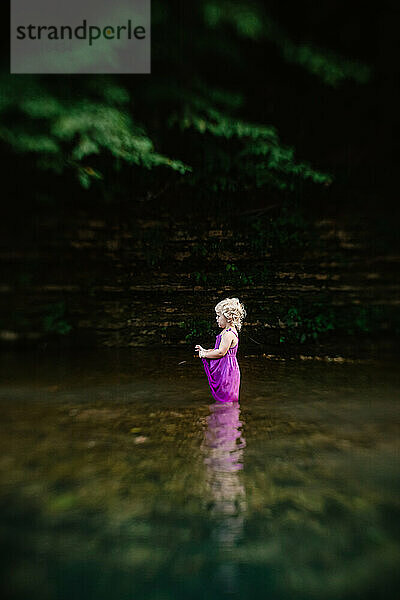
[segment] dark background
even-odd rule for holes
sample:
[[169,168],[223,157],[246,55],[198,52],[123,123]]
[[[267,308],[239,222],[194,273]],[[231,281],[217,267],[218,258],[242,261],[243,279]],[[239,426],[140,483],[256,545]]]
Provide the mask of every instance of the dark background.
[[[341,350],[346,339],[362,350],[359,336],[387,339],[398,336],[398,222],[397,179],[399,91],[397,85],[398,3],[390,2],[368,5],[361,2],[187,2],[152,3],[152,75],[9,75],[9,40],[3,36],[2,95],[14,99],[1,109],[0,157],[3,168],[2,239],[1,263],[5,274],[0,318],[4,344],[61,342],[118,345],[153,344],[162,329],[163,343],[184,344],[209,331],[213,303],[228,295],[240,296],[250,306],[248,328],[259,347],[280,349],[288,343],[309,343],[315,352],[326,342]],[[146,156],[132,162],[116,159],[113,145],[106,142],[98,153],[71,163],[71,152],[81,133],[60,144],[59,169],[41,168],[48,155],[23,147],[21,134],[50,135],[51,118],[31,118],[22,100],[48,95],[63,102],[66,114],[85,100],[107,104],[130,115],[134,127],[141,127],[157,153],[191,166],[191,174],[146,162]],[[333,83],[295,59],[287,60],[284,49],[290,44],[297,56],[301,45],[342,65],[354,60],[371,70],[366,81],[344,76]],[[237,136],[237,122],[274,128],[282,148],[293,148],[295,158],[274,171],[257,151],[258,138]],[[194,126],[184,128],[185,117],[211,119],[209,110],[218,109],[229,125],[220,133],[201,132]],[[103,99],[115,84],[130,94],[127,104]],[[223,7],[219,25],[213,28],[204,17],[205,6]],[[249,10],[257,21],[256,34],[240,26]],[[292,166],[306,163],[323,178],[307,177]],[[163,309],[177,305],[168,317]],[[251,159],[241,160],[243,149]],[[235,105],[235,93],[242,99]]]

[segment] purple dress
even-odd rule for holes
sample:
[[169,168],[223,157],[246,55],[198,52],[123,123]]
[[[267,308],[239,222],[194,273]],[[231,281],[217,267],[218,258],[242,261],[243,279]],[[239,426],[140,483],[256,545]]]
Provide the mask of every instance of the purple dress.
[[[239,401],[239,394],[240,380],[241,376],[238,362],[236,357],[239,339],[234,347],[229,348],[227,352],[223,357],[214,359],[212,358],[202,358],[203,363],[212,395],[216,401],[222,402]],[[219,347],[222,334],[217,334],[214,349]],[[239,336],[232,330],[235,335]]]

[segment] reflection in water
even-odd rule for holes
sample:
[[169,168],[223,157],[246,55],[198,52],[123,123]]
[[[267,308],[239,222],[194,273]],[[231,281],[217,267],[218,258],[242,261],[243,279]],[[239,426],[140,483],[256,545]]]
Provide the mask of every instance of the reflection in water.
[[[210,414],[207,418],[207,426],[202,447],[206,469],[206,482],[209,494],[210,510],[210,515],[213,520],[213,527],[212,538],[217,550],[221,550],[226,557],[241,537],[243,529],[244,517],[247,506],[244,486],[241,481],[239,472],[243,469],[243,449],[246,443],[241,431],[240,410],[239,401],[221,403],[217,402],[210,405]],[[237,591],[236,583],[237,577],[237,565],[228,561],[224,561],[219,566],[217,575],[225,590],[231,593]]]

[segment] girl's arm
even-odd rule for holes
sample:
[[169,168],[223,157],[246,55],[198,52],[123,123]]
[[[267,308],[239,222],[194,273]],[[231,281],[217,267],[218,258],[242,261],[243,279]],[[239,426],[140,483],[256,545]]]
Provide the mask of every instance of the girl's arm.
[[235,336],[230,330],[226,334],[222,335],[220,343],[219,348],[212,349],[204,351],[203,357],[208,358],[220,358],[224,356],[227,352],[230,347],[232,340]]
[[219,348],[214,349],[206,350],[202,356],[202,357],[209,358],[220,358],[225,355],[223,354],[222,354]]

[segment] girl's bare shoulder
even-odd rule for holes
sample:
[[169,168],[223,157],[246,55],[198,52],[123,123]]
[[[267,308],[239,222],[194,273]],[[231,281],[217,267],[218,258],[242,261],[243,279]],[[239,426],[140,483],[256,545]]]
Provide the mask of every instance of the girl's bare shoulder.
[[[237,338],[235,337],[239,335],[238,334],[234,328],[230,328],[229,330],[225,330],[222,334],[223,335],[229,335],[230,333],[230,336],[236,339]],[[236,332],[236,336],[235,335]]]

